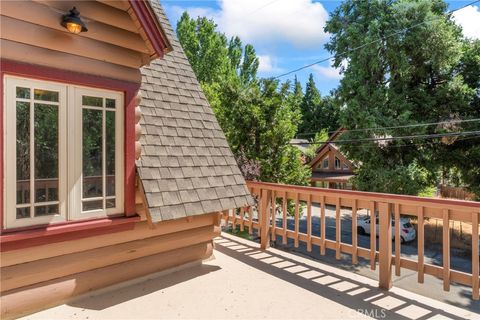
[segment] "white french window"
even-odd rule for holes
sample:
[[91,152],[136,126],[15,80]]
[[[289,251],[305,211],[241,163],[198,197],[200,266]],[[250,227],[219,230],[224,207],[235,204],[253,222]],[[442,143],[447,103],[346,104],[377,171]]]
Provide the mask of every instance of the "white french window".
[[123,213],[123,162],[124,158],[123,99],[122,93],[10,76],[4,76],[4,105],[5,151],[4,224],[6,228],[13,228],[77,220],[105,217],[109,215]]

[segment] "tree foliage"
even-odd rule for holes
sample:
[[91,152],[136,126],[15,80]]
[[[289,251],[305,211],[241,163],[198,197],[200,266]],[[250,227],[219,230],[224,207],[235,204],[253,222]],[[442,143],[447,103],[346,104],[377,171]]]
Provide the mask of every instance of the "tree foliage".
[[302,90],[295,87],[292,92],[290,82],[282,84],[278,81],[270,79],[258,79],[257,74],[259,60],[253,47],[247,43],[244,47],[239,37],[233,37],[227,41],[225,35],[217,31],[215,23],[203,17],[192,19],[185,11],[177,25],[177,35],[208,100],[213,109],[244,175],[248,179],[295,184],[306,184],[310,173],[308,168],[303,165],[300,152],[288,143],[296,134],[301,118],[299,107],[299,96]]
[[[443,0],[415,0],[361,1],[346,0],[333,13],[325,28],[332,36],[326,48],[335,55],[334,67],[341,68],[344,76],[336,93],[341,110],[340,122],[343,127],[351,129],[398,126],[479,117],[478,99],[479,59],[478,43],[474,44],[463,39],[460,28],[445,14],[447,6]],[[411,138],[382,143],[374,142],[341,145],[349,158],[360,164],[355,183],[360,189],[384,192],[416,194],[428,186],[438,182],[440,170],[458,164],[469,187],[478,186],[478,160],[473,160],[476,164],[459,165],[459,161],[472,163],[472,157],[479,159],[478,140],[451,141],[447,144],[437,139],[416,140]],[[370,130],[362,132],[347,132],[342,139],[354,139],[466,131],[473,126],[468,124],[453,124],[386,130]],[[452,156],[454,150],[461,152]]]

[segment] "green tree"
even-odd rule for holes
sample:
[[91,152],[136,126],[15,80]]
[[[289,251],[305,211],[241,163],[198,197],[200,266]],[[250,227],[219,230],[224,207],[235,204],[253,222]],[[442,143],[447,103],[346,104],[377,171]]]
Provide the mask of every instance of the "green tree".
[[[463,76],[457,71],[464,51],[461,31],[445,13],[448,6],[441,0],[418,0],[360,1],[346,0],[334,11],[325,28],[332,36],[326,48],[335,55],[334,67],[340,67],[345,60],[349,63],[343,71],[344,76],[337,91],[338,104],[342,106],[340,124],[347,129],[382,127],[434,122],[467,117],[475,91],[465,81]],[[353,160],[361,164],[355,181],[359,189],[384,192],[417,194],[423,189],[438,182],[438,173],[448,148],[438,139],[422,140],[405,139],[382,143],[374,142],[342,145],[342,150]],[[460,127],[430,126],[392,130],[372,130],[361,132],[348,132],[341,137],[347,139],[372,138],[376,137],[442,133],[460,129]]]
[[211,105],[242,170],[244,176],[250,179],[256,178],[265,181],[298,184],[306,184],[310,173],[308,168],[302,164],[300,152],[288,143],[296,134],[300,118],[300,112],[290,89],[290,83],[281,84],[271,79],[258,79],[257,74],[259,61],[253,46],[248,44],[244,46],[239,37],[233,37],[227,42],[225,36],[216,30],[215,22],[200,17],[194,21],[185,12],[177,24],[177,35],[208,100]]
[[180,41],[188,59],[200,83],[211,83],[215,81],[219,81],[221,76],[224,75],[227,69],[227,42],[226,38],[223,34],[216,32],[216,24],[205,17],[199,17],[195,20],[190,17],[187,12],[184,12],[177,24],[177,35]]
[[303,98],[302,102],[300,106],[302,114],[302,122],[299,129],[299,133],[305,133],[309,134],[313,132],[317,132],[322,127],[318,123],[319,107],[321,103],[322,99],[320,93],[317,88],[312,74],[310,74],[306,87],[305,94]]

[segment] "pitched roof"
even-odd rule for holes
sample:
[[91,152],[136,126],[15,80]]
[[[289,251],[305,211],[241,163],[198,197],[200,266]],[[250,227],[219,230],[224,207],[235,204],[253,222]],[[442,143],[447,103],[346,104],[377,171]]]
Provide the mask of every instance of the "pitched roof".
[[142,116],[140,123],[144,134],[141,139],[142,149],[142,157],[136,163],[139,176],[143,185],[149,211],[153,222],[175,219],[191,215],[197,215],[241,207],[250,204],[252,200],[240,171],[223,133],[183,51],[163,10],[157,1],[152,1],[151,4],[173,48],[172,52],[166,54],[163,58],[152,61],[150,65],[142,68],[141,104]]
[[[316,155],[309,163],[309,164],[312,168],[319,160],[323,150],[330,145],[334,145],[333,144],[332,142],[336,140],[345,129],[341,128],[339,128],[329,137],[327,141],[318,148],[317,149],[315,153]],[[334,147],[337,149],[339,148]]]

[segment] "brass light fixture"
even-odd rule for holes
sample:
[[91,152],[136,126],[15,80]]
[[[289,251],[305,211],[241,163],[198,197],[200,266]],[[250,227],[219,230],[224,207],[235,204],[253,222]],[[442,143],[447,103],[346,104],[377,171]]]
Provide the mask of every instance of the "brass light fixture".
[[80,32],[84,32],[88,31],[88,30],[85,24],[81,19],[80,16],[79,18],[80,12],[75,8],[77,7],[73,7],[73,9],[71,9],[69,14],[63,16],[63,18],[61,24],[64,27],[70,32],[75,34],[79,34]]

